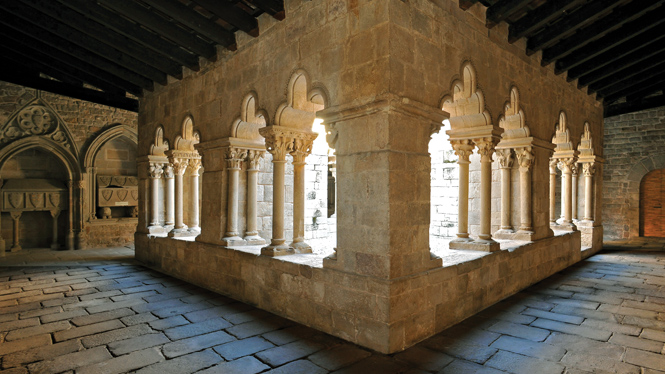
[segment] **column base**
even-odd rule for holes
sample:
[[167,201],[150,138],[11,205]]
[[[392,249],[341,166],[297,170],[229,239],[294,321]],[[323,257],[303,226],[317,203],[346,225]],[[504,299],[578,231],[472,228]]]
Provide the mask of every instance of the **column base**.
[[273,257],[277,256],[290,255],[295,253],[294,249],[285,244],[283,239],[277,241],[273,240],[271,245],[261,248],[261,255],[269,256]]
[[492,236],[498,239],[503,239],[512,240],[512,236],[516,233],[515,232],[512,228],[510,229],[506,229],[502,228],[494,233]]
[[492,252],[499,251],[500,247],[499,243],[493,240],[485,240],[479,239],[477,240],[460,242],[452,241],[450,243],[450,249],[471,250],[487,252]]
[[472,243],[473,239],[466,237],[459,237],[449,242],[449,248],[452,249],[466,249],[464,246],[468,243]]
[[74,234],[73,232],[69,232],[66,237],[66,249],[69,250],[74,250],[75,248],[75,239]]
[[22,248],[20,245],[12,245],[11,249],[10,247],[10,252],[17,252],[23,249]]
[[168,232],[168,237],[172,237],[170,238],[177,237],[181,237],[190,236],[190,232],[189,232],[187,227],[186,226],[182,228],[175,228]]
[[228,237],[222,238],[221,243],[225,246],[243,246],[248,244],[245,240],[238,236],[230,236],[232,237]]
[[148,226],[147,229],[147,233],[150,234],[154,235],[157,234],[163,234],[168,232],[171,230],[167,230],[166,227],[160,226],[154,225],[156,226]]
[[290,245],[294,250],[295,253],[301,253],[299,254],[308,253],[312,253],[312,249],[311,246],[303,241],[295,242],[295,241],[290,244]]
[[556,230],[563,231],[567,231],[571,232],[578,231],[576,226],[572,223],[568,223],[564,222],[556,226]]
[[79,250],[83,249],[84,247],[83,237],[82,236],[80,232],[78,232],[77,231],[75,240],[76,244],[76,249]]
[[200,227],[196,226],[198,227],[191,227],[186,230],[190,233],[190,235],[196,236],[200,235],[201,231]]
[[582,221],[578,221],[577,224],[578,227],[594,227],[594,221],[592,220],[580,220]]
[[248,245],[262,245],[266,244],[266,240],[261,237],[257,235],[248,235],[243,238],[243,239],[247,244]]
[[530,230],[523,230],[521,229],[515,232],[511,230],[509,232],[506,230],[499,230],[493,234],[493,237],[497,239],[509,240],[528,241],[533,241],[534,232]]
[[0,257],[6,256],[5,255],[6,250],[5,247],[5,240],[1,238],[0,239]]

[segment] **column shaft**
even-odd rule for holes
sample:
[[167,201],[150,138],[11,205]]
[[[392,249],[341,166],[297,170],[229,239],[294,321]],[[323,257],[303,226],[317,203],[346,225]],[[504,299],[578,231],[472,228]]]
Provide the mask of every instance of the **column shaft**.
[[480,230],[478,237],[482,240],[491,240],[491,158],[489,157],[485,160],[481,160],[481,188],[480,211],[481,213]]
[[584,163],[585,189],[585,207],[584,220],[588,222],[590,221],[594,221],[594,215],[593,210],[594,204],[593,187],[594,167],[593,163]]
[[258,174],[258,169],[249,169],[247,172],[247,203],[246,226],[246,237],[253,237],[258,235],[257,224],[257,196]]
[[469,239],[468,226],[468,208],[469,186],[469,161],[458,161],[459,167],[459,192],[458,215],[458,230],[457,237],[461,239]]
[[549,167],[550,173],[549,186],[550,198],[549,203],[550,201],[550,210],[549,208],[550,216],[550,225],[556,225],[556,167],[557,163],[556,159],[550,159]]
[[190,208],[189,227],[189,231],[196,233],[200,232],[199,219],[199,179],[200,177],[199,172],[201,165],[200,159],[190,159],[189,166],[191,170],[190,178]]
[[175,217],[174,212],[175,208],[174,173],[172,165],[167,163],[164,167],[165,187],[165,226],[174,226],[175,221]]
[[571,195],[572,209],[571,207],[572,214],[571,219],[575,222],[578,218],[578,178],[577,165],[573,165],[572,178]]
[[174,229],[184,229],[185,227],[183,220],[184,212],[184,204],[183,175],[178,173],[175,176],[175,224]]
[[311,253],[311,247],[304,241],[305,195],[305,162],[295,162],[296,156],[294,156],[294,194],[293,217],[294,221],[293,228],[293,241],[291,245],[297,253]]
[[228,182],[227,205],[227,231],[224,240],[242,240],[239,236],[237,227],[238,205],[238,184],[240,168],[228,168]]
[[10,250],[12,252],[18,251],[22,249],[22,248],[20,244],[20,224],[21,212],[14,212],[10,213],[13,220],[13,244]]
[[51,212],[51,213],[53,219],[52,228],[52,240],[51,249],[55,250],[59,248],[58,239],[58,218],[60,213],[59,211],[57,212]]
[[531,213],[532,208],[531,193],[531,173],[530,168],[520,168],[520,186],[521,208],[520,213],[521,225],[519,229],[521,231],[533,231]]
[[151,178],[151,199],[150,203],[151,213],[151,219],[150,226],[159,226],[159,178]]
[[73,194],[74,182],[70,180],[68,183],[68,188],[69,192],[68,211],[69,222],[68,231],[66,239],[66,246],[67,250],[74,250],[75,245],[74,240],[74,196]]

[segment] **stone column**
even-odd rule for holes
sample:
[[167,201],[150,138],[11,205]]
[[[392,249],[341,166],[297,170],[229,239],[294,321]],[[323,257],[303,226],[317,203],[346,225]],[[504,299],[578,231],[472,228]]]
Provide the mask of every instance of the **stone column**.
[[15,212],[9,212],[13,220],[13,244],[9,251],[13,252],[20,251],[22,248],[19,243],[20,233],[20,220],[22,212],[19,211]]
[[296,137],[294,141],[293,151],[290,153],[293,158],[294,172],[294,179],[293,232],[293,241],[291,245],[296,253],[312,253],[311,247],[304,241],[305,229],[304,221],[305,217],[305,159],[311,152],[313,139],[309,137]]
[[513,228],[511,224],[511,169],[513,164],[512,149],[498,149],[497,152],[498,159],[501,171],[501,221],[500,232],[510,233],[513,232]]
[[96,176],[96,167],[88,167],[87,170],[88,178],[90,178],[90,184],[89,182],[90,189],[89,194],[89,205],[90,219],[93,220],[97,219],[96,214],[97,209],[96,208],[96,183],[97,185]]
[[[0,230],[0,257],[5,256],[6,249],[5,246],[5,241]],[[2,185],[2,180],[0,180],[0,188]],[[1,220],[0,221],[0,228],[1,226]],[[1,219],[1,214],[0,213],[0,217]]]
[[286,154],[290,152],[293,148],[292,139],[285,136],[273,128],[260,129],[261,133],[266,139],[266,144],[267,150],[273,155],[273,206],[272,229],[272,237],[270,246],[263,247],[260,254],[271,256],[276,256],[294,254],[294,249],[285,244],[284,231],[285,189],[285,172]]
[[469,140],[457,140],[451,142],[455,153],[458,157],[459,173],[459,191],[458,214],[458,229],[457,238],[452,241],[454,242],[469,242],[473,240],[469,238],[468,227],[468,212],[469,180],[469,159],[474,147],[473,142]]
[[166,181],[165,196],[165,226],[172,227],[175,225],[174,219],[175,200],[174,183],[174,171],[173,167],[170,163],[166,163],[163,167],[163,175]]
[[258,178],[259,164],[265,153],[264,151],[249,150],[248,155],[247,184],[247,197],[246,230],[244,239],[248,245],[261,245],[265,244],[265,240],[258,235],[257,220],[257,204],[258,200],[257,195]]
[[74,196],[73,191],[74,185],[74,181],[70,180],[68,183],[68,212],[69,220],[68,233],[66,237],[66,250],[74,250],[75,245],[74,224]]
[[234,147],[230,147],[227,152],[226,159],[226,163],[228,175],[227,206],[227,224],[225,236],[222,240],[229,246],[246,244],[240,236],[237,228],[238,212],[238,195],[239,173],[241,169],[241,165],[247,154],[247,150],[241,150]]
[[76,220],[75,241],[76,249],[83,249],[84,245],[83,240],[83,235],[82,235],[84,227],[83,216],[83,198],[85,187],[85,183],[83,179],[76,181],[77,192],[76,207],[77,207],[76,212],[77,219]]
[[561,229],[569,231],[575,231],[575,226],[572,220],[572,169],[575,161],[574,158],[563,158],[559,160],[558,166],[562,173],[562,194],[561,192],[562,199],[563,223],[562,221]]
[[199,218],[199,171],[201,167],[201,162],[200,158],[194,158],[189,160],[189,168],[191,169],[190,180],[191,181],[190,185],[191,189],[190,194],[190,208],[189,231],[195,234],[200,233]]
[[530,148],[522,148],[516,150],[516,153],[519,166],[520,176],[520,218],[521,224],[518,233],[533,234],[532,217],[532,206],[531,183],[531,167],[534,160],[534,156]]
[[51,250],[55,250],[59,249],[58,238],[58,218],[60,214],[60,210],[51,210],[50,212],[53,219],[52,235],[52,239]]
[[169,232],[169,236],[172,237],[181,234],[187,230],[187,226],[184,224],[183,219],[184,214],[183,210],[184,206],[183,183],[183,176],[188,165],[188,159],[174,158],[171,161],[174,170],[175,184],[175,221],[174,228]]
[[149,165],[149,173],[151,184],[150,217],[150,221],[149,228],[154,228],[160,226],[159,215],[159,185],[160,179],[163,173],[163,164],[151,162]]
[[556,220],[556,178],[557,174],[556,171],[558,160],[552,157],[549,162],[550,182],[549,180],[550,204],[550,225],[557,225]]
[[576,164],[571,165],[572,179],[571,195],[572,207],[572,219],[575,223],[578,219],[578,165]]
[[492,173],[491,167],[492,159],[492,155],[494,152],[494,143],[489,138],[484,138],[482,139],[474,140],[478,148],[478,152],[481,157],[481,179],[480,214],[480,230],[477,242],[494,244],[496,243],[491,236],[491,195]]
[[585,210],[583,219],[587,225],[592,225],[594,220],[593,207],[594,203],[593,202],[594,197],[593,194],[593,180],[595,172],[595,166],[593,162],[588,163],[583,163],[583,172],[585,179]]

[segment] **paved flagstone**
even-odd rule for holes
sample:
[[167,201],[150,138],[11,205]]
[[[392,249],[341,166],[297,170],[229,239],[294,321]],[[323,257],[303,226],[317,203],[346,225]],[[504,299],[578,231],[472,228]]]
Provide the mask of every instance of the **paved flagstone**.
[[223,296],[215,294],[146,268],[135,262],[131,248],[57,252],[41,250],[7,254],[0,262],[0,373],[211,373],[362,373],[484,373],[569,374],[608,373],[665,374],[665,239],[607,244],[605,251],[555,275],[405,351],[392,355],[379,354]]

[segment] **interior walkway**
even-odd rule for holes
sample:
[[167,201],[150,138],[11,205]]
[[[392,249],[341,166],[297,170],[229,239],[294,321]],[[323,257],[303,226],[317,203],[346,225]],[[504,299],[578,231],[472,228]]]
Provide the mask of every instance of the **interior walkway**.
[[37,373],[193,373],[362,373],[517,373],[532,374],[625,373],[646,374],[665,373],[665,239],[608,244],[604,252],[549,278],[404,352],[388,356],[375,353],[244,304],[190,285],[140,266],[132,259],[132,248],[62,252],[30,250],[0,258],[0,374]]

